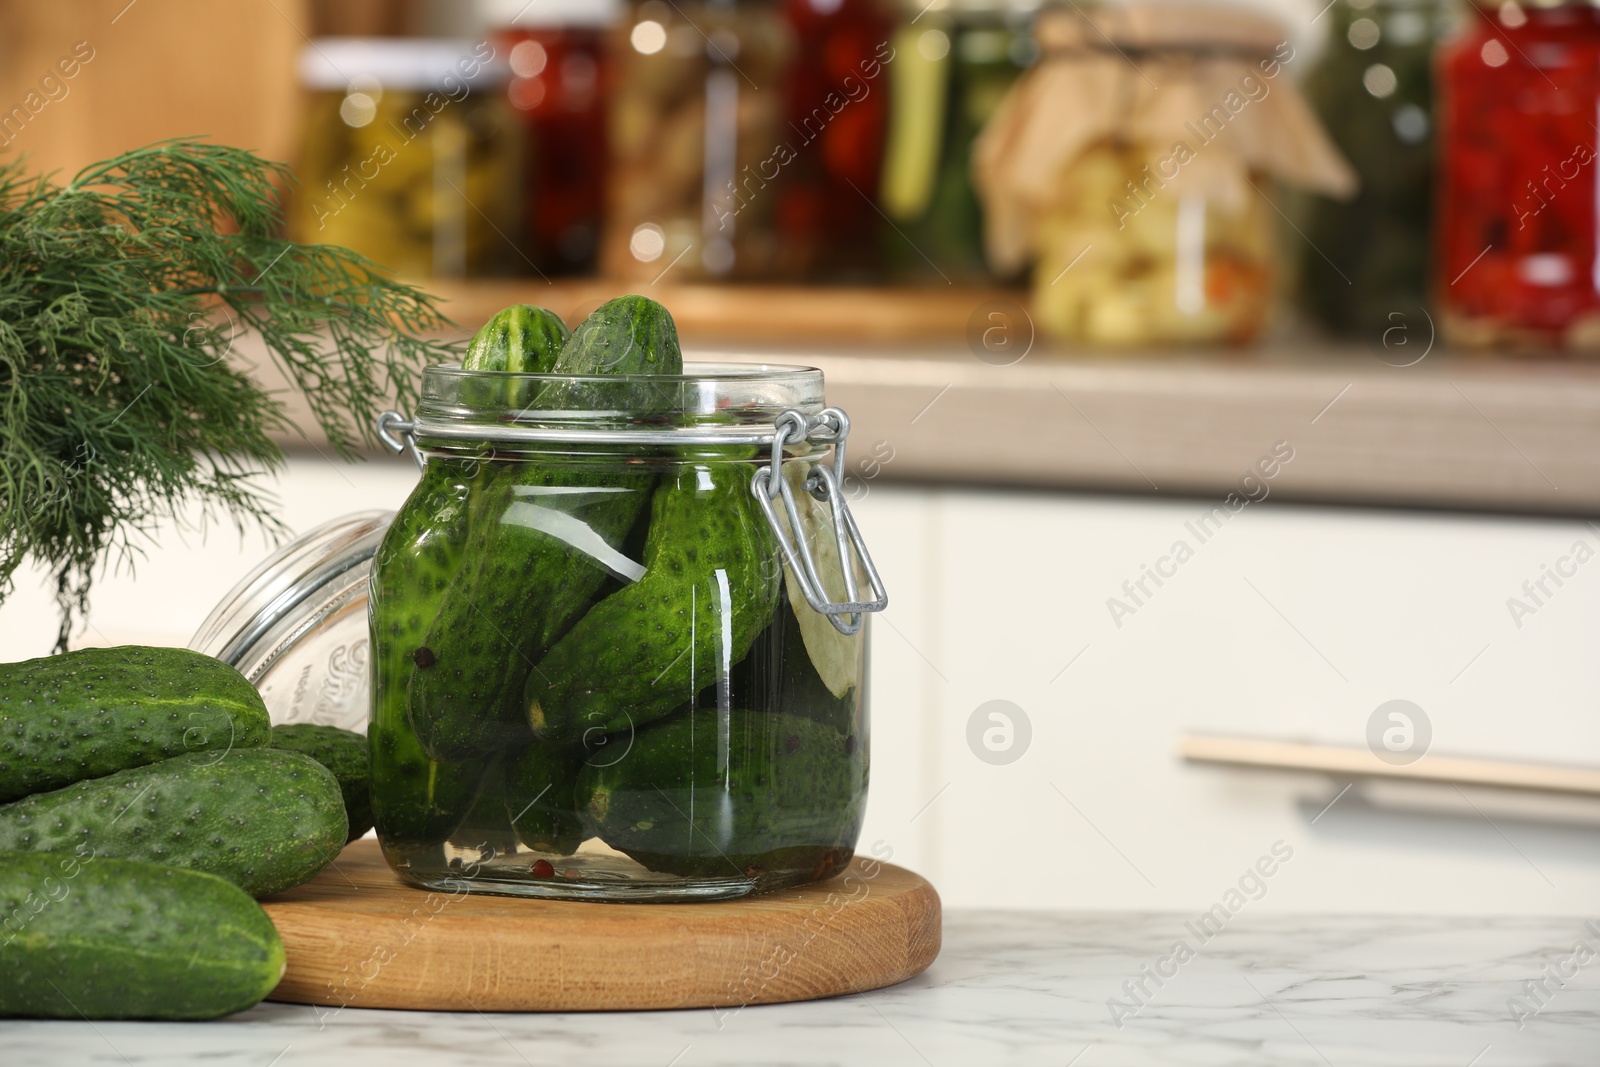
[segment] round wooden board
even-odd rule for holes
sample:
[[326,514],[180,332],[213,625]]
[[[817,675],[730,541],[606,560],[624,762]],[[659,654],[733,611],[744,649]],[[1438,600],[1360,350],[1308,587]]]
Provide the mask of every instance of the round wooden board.
[[673,904],[579,903],[421,890],[404,884],[384,861],[375,840],[365,839],[348,845],[336,862],[304,886],[262,902],[285,942],[288,960],[285,977],[269,999],[341,1007],[500,1011],[629,1010],[732,1006],[813,999],[879,988],[918,974],[931,964],[941,947],[941,913],[938,895],[927,881],[903,869],[858,858],[843,875],[815,885],[732,901]]

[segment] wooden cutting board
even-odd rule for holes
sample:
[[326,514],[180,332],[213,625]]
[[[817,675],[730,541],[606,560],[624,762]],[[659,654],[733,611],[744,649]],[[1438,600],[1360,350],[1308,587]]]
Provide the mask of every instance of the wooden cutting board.
[[263,901],[287,948],[288,967],[271,1000],[341,1007],[500,1011],[628,1010],[728,1006],[814,999],[883,987],[915,976],[930,965],[941,947],[941,913],[938,895],[926,880],[901,868],[857,859],[845,874],[815,885],[733,901],[674,904],[579,903],[421,890],[404,884],[383,860],[375,840],[349,844],[336,862],[305,886]]

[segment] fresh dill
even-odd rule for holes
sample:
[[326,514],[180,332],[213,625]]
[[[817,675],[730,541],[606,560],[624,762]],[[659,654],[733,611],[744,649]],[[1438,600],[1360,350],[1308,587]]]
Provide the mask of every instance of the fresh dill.
[[0,598],[12,589],[18,567],[30,559],[50,569],[61,613],[59,649],[85,617],[92,579],[111,558],[130,563],[158,522],[197,504],[203,521],[226,515],[242,532],[249,524],[283,532],[258,477],[281,468],[284,458],[272,435],[292,428],[280,398],[263,388],[230,353],[238,337],[254,333],[303,397],[334,450],[346,458],[374,439],[373,418],[388,402],[414,407],[417,368],[455,353],[439,336],[449,326],[428,294],[388,277],[365,258],[338,246],[299,244],[282,239],[278,186],[290,178],[286,167],[237,148],[186,139],[153,144],[87,167],[64,185],[25,174],[21,160],[0,166]]

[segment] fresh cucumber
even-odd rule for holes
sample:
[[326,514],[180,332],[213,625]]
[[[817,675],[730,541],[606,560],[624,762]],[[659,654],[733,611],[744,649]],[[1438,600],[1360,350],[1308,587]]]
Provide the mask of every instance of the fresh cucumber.
[[269,747],[298,752],[315,760],[333,773],[339,784],[349,824],[348,840],[357,840],[373,827],[370,791],[370,754],[367,738],[360,734],[329,725],[307,723],[277,724],[271,728],[268,743]]
[[771,622],[778,599],[780,572],[769,563],[775,550],[771,532],[750,493],[747,466],[733,463],[682,465],[654,492],[642,577],[593,606],[529,673],[523,699],[535,736],[567,743],[595,730],[605,733],[641,726],[668,713],[729,672],[746,655],[756,635]]
[[185,649],[133,646],[79,650],[60,655],[0,665],[0,803],[186,753],[256,747],[266,742],[269,715],[258,692],[236,669],[213,658]]
[[98,856],[144,860],[220,875],[257,897],[281,891],[308,880],[336,857],[346,840],[347,821],[338,782],[320,763],[298,753],[259,747],[226,753],[195,753],[93,779],[0,806],[0,850],[62,853],[84,845]]
[[236,885],[214,875],[140,861],[105,857],[85,849],[76,854],[0,853],[0,1016],[74,1019],[211,1019],[248,1008],[270,994],[285,972],[285,951],[276,929],[262,908]]
[[654,871],[694,877],[756,878],[767,872],[799,868],[823,879],[841,870],[850,858],[863,813],[867,778],[866,750],[827,725],[800,717],[712,707],[687,710],[637,732],[628,755],[610,766],[584,766],[578,794],[600,839]]

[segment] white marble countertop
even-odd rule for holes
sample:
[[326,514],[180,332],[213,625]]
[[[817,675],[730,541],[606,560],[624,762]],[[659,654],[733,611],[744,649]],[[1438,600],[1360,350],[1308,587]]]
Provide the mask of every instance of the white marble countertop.
[[[1225,1065],[1490,1067],[1600,1064],[1600,920],[1532,918],[1240,916],[1205,941],[1182,915],[957,911],[946,915],[943,953],[928,972],[897,987],[828,1001],[716,1011],[547,1015],[463,1014],[321,1009],[269,1003],[213,1024],[0,1021],[0,1061],[8,1067],[86,1063],[286,1067],[439,1064],[689,1067],[807,1064],[936,1067],[1006,1063],[1073,1067]],[[1123,984],[1142,980],[1148,993],[1132,998]],[[1125,1005],[1126,1016],[1114,1021],[1111,997]]]

